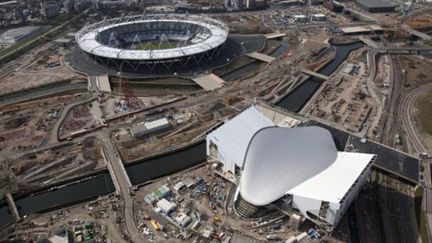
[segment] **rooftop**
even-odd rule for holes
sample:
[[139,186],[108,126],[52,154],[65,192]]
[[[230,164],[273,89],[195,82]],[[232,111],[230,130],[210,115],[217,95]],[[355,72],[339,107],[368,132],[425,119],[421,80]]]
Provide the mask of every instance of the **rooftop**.
[[[244,167],[240,181],[240,193],[245,200],[255,205],[266,205],[287,194],[339,203],[352,185],[375,155],[369,154],[338,152],[330,132],[323,128],[314,126],[291,128],[269,127],[257,131],[251,140],[244,159]],[[279,178],[286,178],[284,181]]]
[[358,0],[357,2],[362,5],[369,8],[380,8],[395,7],[395,3],[394,5],[393,3],[381,0]]

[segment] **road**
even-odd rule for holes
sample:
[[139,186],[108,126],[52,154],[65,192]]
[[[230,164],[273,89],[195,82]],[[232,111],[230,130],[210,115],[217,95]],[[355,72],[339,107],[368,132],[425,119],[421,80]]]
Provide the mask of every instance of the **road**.
[[373,103],[376,110],[376,113],[375,118],[370,121],[370,125],[364,131],[365,135],[366,134],[370,133],[370,129],[376,128],[378,125],[381,117],[383,113],[383,106],[381,97],[377,93],[375,89],[374,81],[376,77],[377,73],[377,69],[378,61],[377,63],[378,53],[372,50],[370,50],[367,54],[369,58],[368,59],[368,64],[367,62],[368,68],[368,75],[365,80],[367,89],[370,95],[373,99]]
[[136,243],[141,242],[146,242],[146,239],[143,238],[141,233],[137,229],[134,218],[133,203],[133,199],[131,195],[131,191],[132,185],[124,167],[123,163],[116,147],[111,140],[106,132],[101,132],[96,135],[101,141],[106,158],[107,162],[107,166],[111,175],[113,182],[116,186],[116,190],[124,201],[124,208],[125,224],[131,240]]
[[406,139],[412,143],[407,142],[409,152],[417,152],[419,153],[427,151],[427,149],[423,143],[418,131],[413,122],[412,115],[413,114],[412,110],[413,104],[417,98],[425,94],[432,92],[432,83],[430,83],[419,87],[413,90],[405,96],[401,103],[400,108],[401,112],[400,113],[402,117],[402,125],[406,133]]
[[49,135],[46,145],[54,144],[59,142],[58,139],[58,135],[59,129],[64,120],[71,109],[76,106],[90,102],[98,98],[96,97],[91,97],[87,99],[76,103],[69,104],[63,108],[61,115],[55,122],[53,127]]

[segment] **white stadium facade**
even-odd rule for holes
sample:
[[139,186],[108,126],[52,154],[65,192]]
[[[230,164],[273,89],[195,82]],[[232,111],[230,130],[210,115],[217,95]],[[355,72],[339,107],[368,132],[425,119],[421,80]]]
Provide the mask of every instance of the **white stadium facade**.
[[189,64],[197,65],[219,54],[223,48],[228,37],[229,29],[224,23],[207,17],[188,15],[145,14],[133,16],[126,16],[106,20],[86,26],[77,33],[75,37],[80,49],[102,65],[113,67],[120,71],[124,70],[150,73],[158,69],[171,70],[173,66],[185,66]]
[[336,226],[347,209],[367,180],[375,155],[371,154],[337,151],[333,138],[329,131],[321,127],[316,126],[302,127],[282,127],[274,122],[254,106],[252,106],[207,135],[207,155],[221,164],[221,172],[224,177],[229,178],[238,185],[234,201],[234,209],[238,215],[247,218],[254,218],[261,209],[284,205],[299,211],[306,218],[317,224],[331,229]]

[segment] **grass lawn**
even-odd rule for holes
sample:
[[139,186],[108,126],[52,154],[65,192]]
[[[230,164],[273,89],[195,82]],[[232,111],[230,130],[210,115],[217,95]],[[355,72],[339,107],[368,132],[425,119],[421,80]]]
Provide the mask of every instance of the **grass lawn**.
[[415,115],[415,119],[417,122],[421,130],[426,132],[431,135],[432,135],[432,94],[427,94],[420,97],[416,100],[415,105],[418,110]]
[[178,42],[176,41],[167,41],[161,43],[157,42],[145,43],[135,44],[134,47],[135,50],[152,50],[165,49],[176,48]]

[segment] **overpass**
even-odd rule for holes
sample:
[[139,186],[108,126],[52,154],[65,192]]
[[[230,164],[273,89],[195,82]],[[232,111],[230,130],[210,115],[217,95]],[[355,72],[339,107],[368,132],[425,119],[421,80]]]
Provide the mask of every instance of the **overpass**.
[[329,77],[319,73],[314,72],[310,70],[303,68],[300,69],[301,72],[306,74],[312,76],[316,77],[320,79],[327,80],[329,79]]
[[422,39],[423,40],[427,40],[431,41],[432,40],[432,36],[431,36],[427,34],[416,30],[405,24],[404,23],[401,27],[403,30],[410,34],[418,37]]

